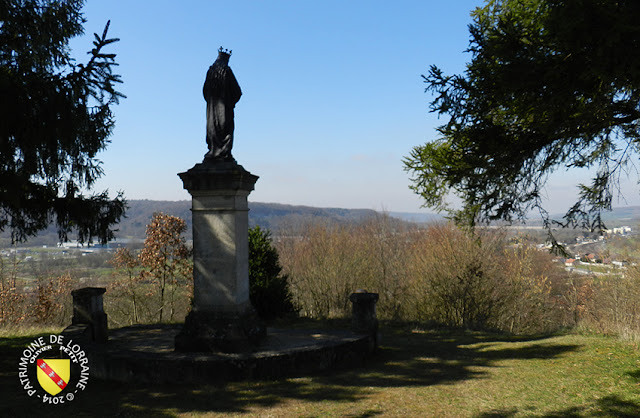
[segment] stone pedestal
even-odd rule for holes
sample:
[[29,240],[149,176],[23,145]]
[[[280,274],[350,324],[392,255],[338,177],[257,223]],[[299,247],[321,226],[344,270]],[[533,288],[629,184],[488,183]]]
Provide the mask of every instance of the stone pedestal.
[[185,187],[192,196],[194,279],[194,294],[192,310],[186,319],[182,332],[176,337],[175,344],[176,351],[213,351],[236,352],[249,351],[265,334],[265,327],[258,318],[250,302],[249,295],[248,260],[248,207],[247,198],[258,178],[247,171],[235,162],[226,162],[206,160],[184,173],[179,173]]
[[88,325],[85,331],[92,342],[105,343],[108,341],[108,335],[107,316],[103,309],[103,295],[107,290],[104,288],[88,287],[79,289],[72,290],[73,304],[73,312],[72,325]]

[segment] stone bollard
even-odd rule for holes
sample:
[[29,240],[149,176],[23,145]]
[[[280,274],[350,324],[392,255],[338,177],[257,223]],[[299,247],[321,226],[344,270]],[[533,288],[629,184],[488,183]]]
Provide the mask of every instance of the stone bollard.
[[379,341],[378,326],[378,322],[376,314],[376,306],[379,296],[377,293],[370,293],[365,290],[355,290],[357,291],[349,296],[352,303],[352,318],[351,329],[354,333],[367,334],[372,337],[372,350],[376,349]]
[[86,331],[91,341],[99,343],[107,343],[108,337],[107,316],[103,309],[103,299],[102,295],[106,292],[105,288],[88,287],[71,291],[73,298],[73,314],[72,325],[88,325]]

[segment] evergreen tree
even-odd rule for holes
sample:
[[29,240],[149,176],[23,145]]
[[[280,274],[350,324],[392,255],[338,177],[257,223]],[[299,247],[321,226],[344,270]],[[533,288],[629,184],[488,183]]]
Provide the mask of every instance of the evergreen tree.
[[[450,211],[456,221],[470,225],[480,221],[525,219],[530,210],[539,209],[549,229],[553,223],[543,205],[544,188],[550,172],[575,168],[591,168],[594,175],[590,183],[578,185],[579,197],[558,225],[602,229],[601,211],[610,210],[619,180],[636,161],[640,147],[640,1],[574,0],[489,0],[486,5],[472,13],[473,23],[469,26],[471,59],[464,74],[448,76],[434,65],[425,77],[428,91],[436,93],[431,105],[432,111],[450,117],[438,130],[440,138],[414,149],[405,161],[405,168],[413,174],[413,189],[423,197],[427,206]],[[447,196],[451,191],[462,199],[463,210],[452,210],[447,204]]]
[[288,282],[288,276],[282,274],[282,269],[277,251],[273,246],[269,231],[256,227],[249,229],[249,267],[250,299],[259,316],[264,319],[269,320],[297,312],[293,304]]
[[69,232],[76,229],[79,241],[88,241],[97,236],[103,243],[114,237],[111,228],[123,216],[126,204],[121,193],[111,201],[106,191],[88,196],[83,195],[103,173],[97,153],[106,147],[114,125],[111,108],[123,95],[114,89],[120,78],[114,72],[115,54],[104,52],[104,48],[118,40],[107,37],[109,22],[101,35],[96,35],[87,63],[77,64],[70,55],[69,40],[83,33],[82,0],[1,0],[0,8],[0,230],[10,228],[13,240],[22,241],[42,230],[55,220],[60,240],[66,240]]

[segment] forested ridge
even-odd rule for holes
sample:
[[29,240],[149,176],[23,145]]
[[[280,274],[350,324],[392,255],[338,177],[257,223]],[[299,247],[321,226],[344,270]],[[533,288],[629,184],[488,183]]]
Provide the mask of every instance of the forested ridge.
[[[300,224],[312,221],[323,220],[328,222],[347,223],[358,222],[376,214],[376,211],[369,209],[322,208],[274,203],[249,202],[249,222],[252,227],[257,225],[275,232],[283,228],[295,227]],[[154,213],[159,212],[179,217],[187,221],[186,239],[191,239],[191,202],[187,200],[179,201],[144,200],[129,200],[125,216],[116,227],[115,235],[117,239],[144,239],[146,226],[150,221]],[[55,245],[58,241],[57,232],[53,223],[49,228],[26,242],[26,246],[39,245]],[[2,246],[10,246],[10,235],[7,231],[0,235]],[[73,239],[74,235],[70,234],[69,238]]]

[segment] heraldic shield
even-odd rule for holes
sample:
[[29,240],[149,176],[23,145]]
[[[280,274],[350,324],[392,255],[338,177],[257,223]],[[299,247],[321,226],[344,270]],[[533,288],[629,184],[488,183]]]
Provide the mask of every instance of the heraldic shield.
[[66,386],[70,378],[70,359],[37,359],[37,378],[40,385],[46,392],[53,396],[54,396],[61,392]]

